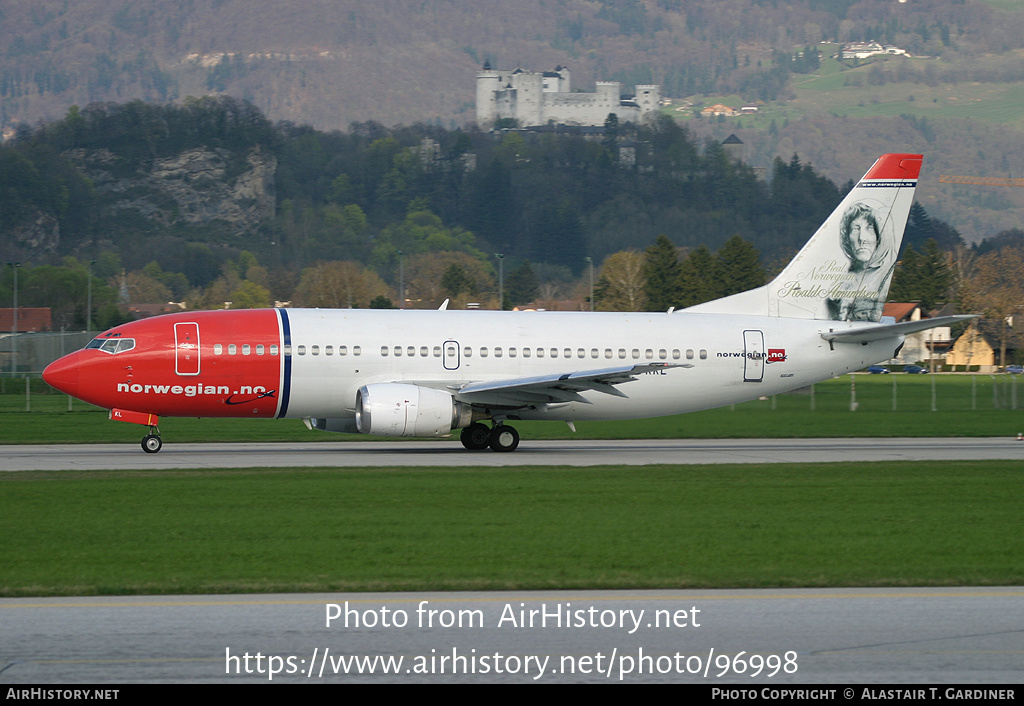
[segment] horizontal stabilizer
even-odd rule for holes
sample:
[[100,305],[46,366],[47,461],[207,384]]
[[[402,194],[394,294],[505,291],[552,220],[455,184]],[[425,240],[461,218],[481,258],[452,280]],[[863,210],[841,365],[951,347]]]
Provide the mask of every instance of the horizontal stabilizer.
[[977,318],[977,315],[953,315],[893,324],[874,325],[865,327],[835,331],[821,332],[821,337],[829,342],[848,343],[865,343],[908,334],[941,326],[945,326],[970,319]]

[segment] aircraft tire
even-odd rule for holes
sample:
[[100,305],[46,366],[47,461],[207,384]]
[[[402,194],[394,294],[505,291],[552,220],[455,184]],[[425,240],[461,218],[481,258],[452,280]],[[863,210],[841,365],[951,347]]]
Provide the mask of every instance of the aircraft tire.
[[144,437],[141,443],[142,449],[147,453],[158,453],[162,447],[162,441],[160,437],[156,435],[151,434]]
[[518,447],[520,439],[518,433],[513,427],[505,425],[498,425],[491,430],[489,444],[492,450],[499,452],[509,452],[513,451]]
[[484,424],[476,422],[463,429],[460,436],[460,440],[463,446],[468,450],[475,451],[484,450],[489,446],[491,430]]

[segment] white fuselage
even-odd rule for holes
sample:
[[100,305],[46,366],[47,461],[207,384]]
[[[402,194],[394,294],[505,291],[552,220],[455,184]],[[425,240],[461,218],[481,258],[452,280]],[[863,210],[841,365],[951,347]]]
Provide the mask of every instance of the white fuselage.
[[792,390],[891,358],[902,337],[862,344],[829,344],[820,333],[858,327],[854,323],[715,314],[332,310],[289,310],[291,365],[287,417],[352,417],[358,388],[373,383],[403,382],[450,390],[458,399],[458,389],[468,383],[587,371],[625,364],[663,363],[680,366],[646,374],[616,387],[626,398],[591,390],[581,393],[588,403],[566,402],[532,405],[508,413],[506,418],[574,420],[643,418],[707,409]]

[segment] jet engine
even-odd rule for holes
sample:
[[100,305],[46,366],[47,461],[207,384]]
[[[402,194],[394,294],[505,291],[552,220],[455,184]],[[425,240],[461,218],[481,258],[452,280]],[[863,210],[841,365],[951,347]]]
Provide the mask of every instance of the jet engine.
[[415,385],[395,383],[368,384],[360,388],[357,394],[355,414],[356,425],[360,433],[388,436],[445,436],[453,429],[467,426],[472,420],[472,406],[456,401],[450,392]]

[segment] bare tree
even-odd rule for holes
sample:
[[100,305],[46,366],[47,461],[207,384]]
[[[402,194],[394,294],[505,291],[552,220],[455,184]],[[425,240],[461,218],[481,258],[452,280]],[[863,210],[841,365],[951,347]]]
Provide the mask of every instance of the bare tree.
[[645,255],[641,252],[631,250],[614,253],[606,258],[602,266],[595,297],[598,311],[641,311],[646,303],[646,278],[644,272]]

